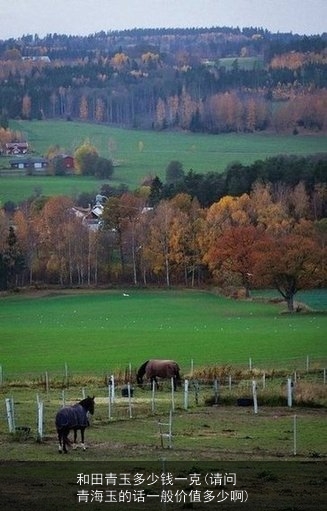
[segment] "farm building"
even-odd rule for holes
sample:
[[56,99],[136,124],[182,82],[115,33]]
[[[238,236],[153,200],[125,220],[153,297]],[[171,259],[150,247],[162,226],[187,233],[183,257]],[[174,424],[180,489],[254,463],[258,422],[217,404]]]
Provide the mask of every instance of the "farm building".
[[60,162],[62,165],[65,170],[74,169],[75,164],[74,157],[70,155],[64,154],[59,154],[53,158],[53,162]]
[[28,143],[26,142],[11,142],[5,144],[5,154],[9,156],[12,155],[23,155],[27,154],[28,150]]
[[18,157],[10,161],[10,165],[12,169],[26,169],[34,171],[42,171],[48,167],[48,160],[42,157]]
[[73,212],[77,217],[82,219],[83,224],[85,224],[89,229],[93,231],[97,231],[101,224],[101,219],[103,212],[103,206],[97,203],[94,207],[84,208],[74,207]]

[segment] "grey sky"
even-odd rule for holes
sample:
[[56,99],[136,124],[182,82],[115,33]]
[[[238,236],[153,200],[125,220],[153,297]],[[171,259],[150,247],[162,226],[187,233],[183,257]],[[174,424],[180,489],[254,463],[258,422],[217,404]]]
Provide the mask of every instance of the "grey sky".
[[255,26],[262,27],[274,32],[290,32],[309,35],[327,32],[327,0],[0,0],[0,39],[15,38],[25,34],[37,34],[41,36],[51,33],[83,35],[91,34],[102,30],[106,31],[130,28],[179,27],[200,27],[223,26],[241,27]]

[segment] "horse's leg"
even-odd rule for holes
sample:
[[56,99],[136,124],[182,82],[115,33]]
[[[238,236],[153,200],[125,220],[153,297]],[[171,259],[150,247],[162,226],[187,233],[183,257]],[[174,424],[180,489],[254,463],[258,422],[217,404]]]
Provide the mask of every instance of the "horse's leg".
[[156,389],[157,389],[158,391],[159,387],[158,381],[155,375],[153,378],[153,382],[155,382]]
[[59,453],[62,453],[63,446],[62,442],[63,438],[62,431],[60,430],[58,430],[58,440],[59,444],[58,445],[58,449]]
[[73,446],[74,451],[77,447],[77,428],[74,428],[74,433]]
[[63,451],[66,455],[67,453],[67,446],[70,443],[68,437],[69,430],[65,429],[64,429],[62,434],[63,440]]
[[84,451],[86,450],[86,447],[84,441],[84,435],[85,429],[83,426],[81,429],[80,427],[81,437],[81,446]]

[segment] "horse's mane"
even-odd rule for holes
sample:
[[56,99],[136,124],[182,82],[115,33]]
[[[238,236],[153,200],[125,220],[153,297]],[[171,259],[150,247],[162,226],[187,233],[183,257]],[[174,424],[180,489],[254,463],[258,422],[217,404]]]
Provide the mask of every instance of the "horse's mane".
[[74,405],[72,405],[76,407],[79,406],[79,405],[83,407],[83,408],[86,412],[89,411],[92,415],[94,411],[94,396],[93,398],[89,396],[80,401]]
[[76,403],[75,407],[77,405],[82,405],[84,407],[90,402],[91,398],[89,396]]
[[142,376],[145,374],[147,364],[149,363],[149,360],[148,360],[142,364],[139,369],[137,373],[137,376],[141,377]]

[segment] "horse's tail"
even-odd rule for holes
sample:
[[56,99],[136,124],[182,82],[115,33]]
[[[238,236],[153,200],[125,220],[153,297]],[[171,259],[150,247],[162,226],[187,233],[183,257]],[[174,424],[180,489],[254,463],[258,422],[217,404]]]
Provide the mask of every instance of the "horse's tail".
[[55,419],[55,423],[57,431],[58,431],[68,426],[68,422],[66,414],[61,410],[59,410],[56,415]]

